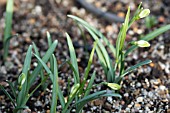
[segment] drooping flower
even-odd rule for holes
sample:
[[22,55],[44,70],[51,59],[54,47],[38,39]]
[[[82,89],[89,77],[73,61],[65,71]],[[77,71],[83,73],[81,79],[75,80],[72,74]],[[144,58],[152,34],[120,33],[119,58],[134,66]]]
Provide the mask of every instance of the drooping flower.
[[134,45],[136,45],[140,47],[150,47],[150,45],[148,41],[142,40],[138,40],[140,41],[136,41],[135,40]]
[[150,14],[150,10],[148,9],[143,9],[139,14],[139,18],[143,18],[148,16]]

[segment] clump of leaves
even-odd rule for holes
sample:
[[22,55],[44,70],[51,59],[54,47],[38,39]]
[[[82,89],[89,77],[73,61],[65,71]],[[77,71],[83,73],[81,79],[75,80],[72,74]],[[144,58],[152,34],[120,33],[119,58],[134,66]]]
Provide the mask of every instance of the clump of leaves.
[[[28,108],[28,106],[26,106],[26,104],[29,99],[32,95],[40,86],[44,84],[47,78],[42,72],[42,66],[41,62],[39,62],[37,67],[33,70],[30,70],[31,61],[32,57],[32,50],[34,47],[35,55],[36,57],[40,57],[40,55],[37,48],[35,44],[33,42],[33,47],[31,44],[29,47],[27,51],[23,67],[22,71],[17,81],[13,82],[7,81],[9,84],[10,88],[12,92],[10,93],[6,90],[5,89],[2,85],[0,85],[0,89],[4,90],[3,91],[11,101],[13,104],[14,108],[13,112],[16,113],[22,113],[22,110]],[[52,57],[52,58],[54,61],[54,66],[52,67],[55,67],[54,77],[52,76],[54,75],[50,74],[49,75],[52,80],[52,81],[57,79],[57,69],[56,67],[54,55],[52,55],[57,45],[58,41],[56,39],[50,46],[49,48],[41,60],[42,61],[45,63]],[[33,90],[30,90],[31,86],[33,85],[36,78],[40,73],[41,81]],[[57,96],[53,96],[52,99],[52,106],[51,111],[55,109],[54,107],[56,106],[56,101],[55,97]],[[56,89],[54,90],[53,91],[53,95],[56,95],[57,89]],[[57,87],[56,83],[57,82],[53,82],[53,86],[56,86],[55,89]],[[53,113],[55,112],[50,112]]]
[[[148,16],[150,12],[150,10],[148,9],[143,9],[143,7],[141,7],[142,3],[138,6],[138,8],[134,14],[134,15],[130,20],[130,6],[126,14],[125,20],[120,29],[120,31],[117,38],[116,43],[115,45],[112,45],[104,35],[99,31],[90,25],[85,21],[77,17],[72,15],[69,15],[67,16],[73,19],[79,24],[85,28],[91,35],[94,40],[97,41],[97,45],[96,50],[98,57],[103,68],[107,79],[107,82],[116,83],[120,83],[124,76],[126,75],[135,69],[143,65],[145,65],[151,62],[151,60],[147,60],[140,62],[137,64],[126,69],[125,68],[124,63],[125,65],[125,60],[128,54],[130,53],[138,47],[148,47],[151,45],[147,42],[153,39],[159,35],[170,29],[170,25],[167,25],[155,30],[155,31],[152,32],[143,37],[139,40],[134,42],[135,41],[127,43],[132,45],[130,47],[125,45],[125,41],[127,32],[128,30],[135,21]],[[103,40],[108,48],[110,49],[115,60],[111,59],[106,49],[104,48],[106,48],[101,41],[102,40]]]
[[[94,43],[94,46],[91,52],[89,60],[86,68],[84,71],[84,76],[82,81],[82,83],[80,79],[78,65],[75,51],[71,40],[69,35],[66,32],[67,41],[69,48],[70,56],[70,60],[65,61],[67,62],[73,72],[74,84],[70,90],[70,86],[71,88],[69,81],[68,84],[68,89],[67,89],[69,93],[67,97],[68,97],[66,101],[59,86],[57,86],[57,96],[61,104],[62,108],[62,113],[66,113],[70,112],[73,107],[76,107],[76,113],[78,113],[83,109],[84,105],[88,103],[88,102],[101,97],[106,96],[106,97],[109,96],[120,97],[122,96],[118,94],[113,91],[111,91],[114,90],[119,90],[120,88],[121,87],[117,84],[112,84],[105,82],[100,83],[102,84],[97,84],[93,85],[94,80],[96,75],[94,71],[88,83],[88,85],[86,88],[85,85],[87,83],[87,79],[89,75],[89,74],[93,59],[93,57],[96,47],[96,43]],[[96,86],[99,85],[103,85],[108,85],[112,90],[110,90],[104,90],[96,92],[92,94],[90,94],[90,92],[91,88]],[[41,62],[48,74],[51,74],[52,72],[44,62],[37,56],[36,56],[40,62]],[[54,64],[52,61],[50,64]],[[75,101],[74,103],[72,102]],[[57,82],[56,80],[55,82]],[[55,90],[54,88],[53,90]],[[51,69],[51,66],[50,67]]]

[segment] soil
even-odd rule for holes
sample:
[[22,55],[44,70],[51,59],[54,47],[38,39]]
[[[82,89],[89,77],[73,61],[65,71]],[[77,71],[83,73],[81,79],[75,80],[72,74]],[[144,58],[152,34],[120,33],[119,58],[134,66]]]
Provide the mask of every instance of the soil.
[[[82,8],[81,5],[72,0],[14,0],[14,9],[12,30],[12,34],[18,33],[19,36],[11,39],[10,43],[9,54],[6,62],[0,61],[0,84],[4,86],[9,92],[9,86],[4,80],[15,81],[22,71],[25,55],[29,45],[33,42],[36,44],[39,49],[41,55],[44,55],[48,47],[46,32],[49,31],[53,40],[57,39],[59,43],[55,52],[58,64],[61,65],[65,60],[69,58],[69,53],[65,35],[66,31],[72,39],[77,55],[79,67],[80,75],[83,75],[84,70],[87,65],[89,54],[92,48],[93,41],[89,34],[84,30],[86,37],[86,43],[83,39],[76,23],[71,19],[67,17],[67,14],[75,15],[83,19],[101,31],[110,41],[114,46],[121,23],[115,22],[111,23],[106,20],[98,18],[94,15]],[[123,98],[119,99],[110,97],[98,99],[85,105],[83,112],[89,113],[94,112],[102,112],[107,113],[111,112],[116,113],[124,113],[128,112],[137,113],[170,113],[170,47],[170,31],[167,32],[155,38],[154,40],[150,41],[151,47],[147,48],[139,48],[129,55],[126,60],[126,68],[146,59],[151,59],[152,63],[141,67],[126,76],[125,77],[122,83],[122,88],[119,92]],[[140,37],[149,33],[155,29],[170,23],[170,0],[142,0],[144,8],[149,8],[151,11],[151,15],[155,17],[157,22],[153,27],[147,28],[145,24],[145,19],[142,19],[134,23],[128,32],[127,37],[127,41],[134,40],[138,40]],[[112,12],[118,16],[124,18],[129,4],[131,7],[131,15],[136,11],[138,4],[142,1],[130,0],[85,0],[104,11]],[[24,112],[41,113],[48,113],[50,109],[51,87],[50,79],[49,84],[46,90],[38,89],[29,100],[27,104],[30,107]],[[64,65],[64,67],[59,69],[60,72],[59,77],[59,83],[64,93],[64,96],[68,96],[66,91],[68,78],[71,78],[71,71],[67,65]],[[3,52],[2,47],[3,33],[5,25],[5,12],[6,0],[0,0],[0,54],[0,58],[2,59]],[[90,74],[95,70],[98,72],[95,81],[96,84],[106,80],[104,73],[99,62],[96,53],[94,56],[94,60]],[[11,113],[13,109],[12,104],[2,91],[0,91],[0,113]],[[34,68],[36,64],[36,59],[34,58],[32,62],[32,68]],[[62,110],[59,102],[56,110],[59,112]],[[98,87],[97,89],[93,89],[94,92],[106,87]],[[33,87],[40,81],[38,78]],[[74,108],[71,112],[75,112]]]

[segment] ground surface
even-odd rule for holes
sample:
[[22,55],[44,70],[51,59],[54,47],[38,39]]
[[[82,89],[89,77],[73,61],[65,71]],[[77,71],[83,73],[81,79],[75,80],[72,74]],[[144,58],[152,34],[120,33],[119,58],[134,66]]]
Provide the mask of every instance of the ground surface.
[[[89,23],[97,28],[114,44],[121,24],[119,23],[110,23],[105,20],[97,19],[95,16],[88,12],[75,2],[70,0],[15,0],[13,22],[12,34],[19,33],[18,37],[12,39],[10,45],[9,56],[5,65],[0,59],[0,83],[8,88],[7,83],[3,81],[8,79],[8,80],[12,81],[16,80],[21,71],[24,60],[25,53],[31,43],[35,42],[38,47],[41,54],[43,55],[48,46],[46,36],[46,31],[49,31],[53,39],[57,39],[59,42],[56,52],[57,59],[59,64],[62,64],[65,60],[69,58],[68,49],[66,41],[65,32],[69,33],[75,46],[79,63],[79,69],[82,74],[87,64],[88,56],[84,49],[84,43],[77,26],[73,20],[67,18],[66,14],[72,14],[80,17],[89,22]],[[84,109],[85,112],[136,112],[147,113],[145,112],[161,113],[170,112],[170,72],[170,48],[170,30],[162,35],[151,41],[151,47],[146,49],[138,49],[128,56],[126,66],[130,66],[135,64],[139,61],[150,59],[153,61],[150,65],[143,66],[134,72],[125,77],[120,93],[123,97],[122,99],[106,98],[98,99],[87,104]],[[146,28],[144,19],[135,23],[128,32],[127,41],[137,39],[142,35],[144,35],[159,27],[170,23],[170,4],[169,0],[143,0],[143,7],[151,9],[151,15],[155,16],[158,23],[150,29]],[[120,17],[124,17],[128,6],[130,5],[133,13],[139,3],[134,0],[120,0],[119,2],[116,0],[86,0],[90,3],[103,10],[115,13]],[[50,100],[51,96],[50,93],[51,87],[50,84],[45,93],[40,90],[36,92],[27,104],[32,112],[49,112]],[[0,91],[0,112],[5,113],[5,112],[10,113],[12,109],[12,106],[8,98]],[[0,48],[2,48],[2,40],[4,27],[5,5],[6,4],[5,0],[0,0]],[[96,70],[98,75],[95,80],[95,83],[99,83],[105,79],[105,77],[96,55],[95,54],[92,70]],[[65,67],[59,70],[62,72],[59,76],[60,80],[60,87],[61,85],[64,92],[67,85],[67,80],[71,72],[66,65]],[[90,52],[91,50],[93,42],[87,33],[88,49]],[[0,51],[0,58],[2,58],[3,51]],[[56,108],[61,111],[61,105]],[[92,90],[95,91],[102,88],[100,88]],[[33,62],[33,68],[35,63]]]

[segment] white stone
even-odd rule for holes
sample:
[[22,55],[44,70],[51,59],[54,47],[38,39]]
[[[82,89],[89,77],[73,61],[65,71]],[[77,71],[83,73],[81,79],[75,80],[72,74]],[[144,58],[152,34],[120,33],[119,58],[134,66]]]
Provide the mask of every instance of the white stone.
[[138,97],[137,100],[137,102],[143,102],[143,97]]

